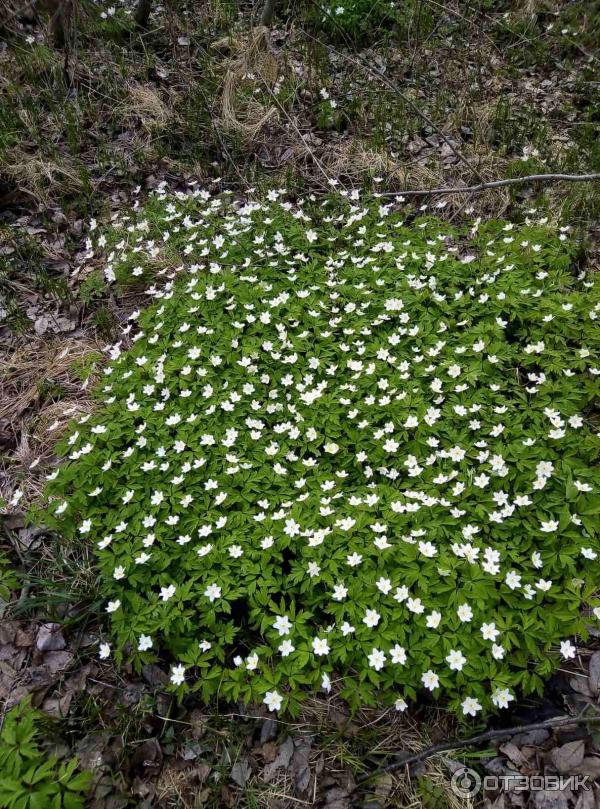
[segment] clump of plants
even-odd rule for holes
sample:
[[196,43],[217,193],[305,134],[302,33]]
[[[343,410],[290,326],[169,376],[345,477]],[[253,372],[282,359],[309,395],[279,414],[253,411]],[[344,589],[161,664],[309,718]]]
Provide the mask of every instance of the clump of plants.
[[435,19],[430,10],[411,2],[407,3],[398,3],[392,0],[328,0],[320,3],[309,2],[306,11],[307,16],[317,29],[323,32],[329,41],[347,45],[361,46],[394,36],[398,39],[404,40],[409,34],[425,36],[431,33],[435,25]]
[[171,684],[178,692],[197,691],[205,699],[264,701],[270,709],[296,711],[306,692],[335,687],[353,706],[388,702],[403,710],[423,693],[443,697],[454,711],[467,716],[507,707],[518,692],[537,691],[561,659],[575,656],[574,638],[599,616],[599,440],[594,406],[600,372],[599,283],[574,267],[575,245],[568,228],[528,219],[520,226],[494,220],[460,229],[423,214],[408,224],[401,200],[360,200],[358,192],[320,202],[313,197],[289,202],[282,191],[271,191],[266,200],[238,200],[191,187],[189,194],[160,192],[100,236],[93,230],[89,249],[106,255],[105,276],[110,283],[155,278],[148,295],[156,300],[144,313],[135,313],[105,372],[97,414],[79,419],[63,444],[64,463],[49,475],[46,521],[71,538],[94,545],[111,633],[99,652],[141,666],[167,654],[172,661]]
[[85,806],[84,797],[91,785],[92,775],[87,771],[78,771],[78,763],[75,757],[61,764],[56,756],[50,756],[38,745],[42,734],[40,724],[45,716],[32,707],[29,700],[24,700],[6,714],[3,720],[0,736],[0,807],[7,809],[81,809]]

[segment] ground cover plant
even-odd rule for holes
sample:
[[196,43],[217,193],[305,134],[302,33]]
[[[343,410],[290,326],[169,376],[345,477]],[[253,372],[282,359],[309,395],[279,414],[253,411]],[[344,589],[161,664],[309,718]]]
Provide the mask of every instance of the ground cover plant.
[[142,665],[168,653],[173,688],[198,691],[204,699],[263,701],[272,710],[296,710],[305,692],[335,687],[354,706],[386,701],[401,711],[422,692],[441,696],[464,717],[508,706],[518,693],[538,690],[560,659],[576,655],[572,638],[598,617],[598,444],[593,404],[598,388],[598,284],[575,266],[576,245],[567,231],[534,214],[521,225],[476,221],[463,230],[426,215],[407,218],[400,201],[351,198],[287,200],[284,192],[272,191],[264,202],[199,191],[170,195],[163,187],[145,207],[121,217],[106,235],[93,230],[88,249],[105,257],[105,278],[111,283],[149,282],[154,305],[131,320],[100,385],[101,409],[80,419],[63,443],[64,463],[49,475],[46,522],[96,549],[112,637],[99,652]]
[[29,700],[24,700],[5,715],[0,734],[0,765],[3,775],[0,787],[0,806],[9,809],[62,809],[81,809],[84,805],[84,795],[89,789],[92,779],[91,772],[78,771],[78,760],[74,758],[61,764],[55,755],[49,755],[38,745],[43,737],[43,725],[48,723],[48,718],[31,706]]

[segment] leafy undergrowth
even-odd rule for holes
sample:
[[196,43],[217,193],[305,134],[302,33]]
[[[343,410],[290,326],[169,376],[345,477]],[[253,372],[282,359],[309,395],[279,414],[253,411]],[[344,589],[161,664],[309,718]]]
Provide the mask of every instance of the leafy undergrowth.
[[107,255],[105,276],[120,283],[161,278],[148,292],[158,300],[129,327],[130,347],[115,346],[99,392],[104,403],[95,415],[81,418],[61,447],[67,459],[50,477],[45,523],[95,546],[114,641],[101,646],[101,653],[142,666],[167,653],[173,661],[170,684],[181,694],[191,688],[207,700],[217,696],[295,712],[308,691],[335,687],[352,706],[386,702],[401,710],[428,690],[465,716],[508,706],[518,692],[538,691],[561,657],[575,656],[571,637],[586,632],[582,608],[597,610],[598,437],[594,432],[593,403],[598,377],[598,285],[573,266],[574,245],[566,233],[543,220],[516,226],[502,222],[475,223],[465,232],[425,216],[406,224],[396,203],[336,199],[285,201],[283,192],[270,192],[269,202],[243,202],[202,191],[171,196],[163,189],[139,212],[124,216],[94,242]]
[[39,745],[42,729],[40,723],[49,724],[45,715],[31,707],[29,700],[25,699],[4,716],[0,737],[0,768],[3,775],[0,790],[0,806],[10,809],[62,809],[81,809],[85,804],[83,795],[89,790],[92,778],[90,772],[78,771],[78,763],[76,757],[61,765],[56,756],[48,755]]

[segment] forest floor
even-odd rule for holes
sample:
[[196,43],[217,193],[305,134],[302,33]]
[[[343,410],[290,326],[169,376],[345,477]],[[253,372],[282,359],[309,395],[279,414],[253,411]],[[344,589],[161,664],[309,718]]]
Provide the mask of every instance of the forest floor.
[[[594,1],[458,2],[411,0],[392,13],[389,4],[289,2],[267,30],[258,26],[259,8],[226,0],[169,0],[152,11],[146,31],[135,29],[128,0],[74,4],[60,43],[51,35],[45,4],[4,0],[0,13],[0,544],[0,698],[6,710],[26,694],[56,720],[52,742],[59,755],[76,754],[96,775],[91,807],[278,807],[329,806],[469,807],[479,801],[454,794],[450,778],[461,762],[474,763],[484,772],[574,772],[599,776],[597,741],[583,727],[515,734],[495,747],[448,754],[357,784],[402,751],[418,751],[465,733],[441,706],[425,706],[408,717],[373,709],[352,717],[336,698],[310,701],[296,723],[274,720],[263,711],[227,706],[218,713],[194,704],[178,706],[163,689],[167,674],[158,666],[147,666],[141,677],[97,658],[98,603],[93,562],[89,553],[27,523],[27,507],[34,503],[55,460],[53,447],[69,419],[94,407],[81,381],[102,366],[105,346],[118,338],[120,327],[145,298],[135,289],[116,291],[106,284],[99,259],[89,258],[86,241],[92,219],[104,222],[163,183],[177,189],[196,184],[216,190],[283,187],[296,194],[360,188],[378,192],[462,186],[534,173],[600,173],[600,4]],[[522,220],[531,207],[573,227],[582,244],[582,261],[596,269],[600,261],[600,184],[525,184],[472,195],[461,193],[417,199],[438,215],[459,222],[466,214]],[[589,652],[552,680],[543,699],[526,701],[511,712],[507,725],[522,725],[598,703],[599,680],[592,642]],[[513,793],[486,797],[487,806],[594,807],[596,792]]]

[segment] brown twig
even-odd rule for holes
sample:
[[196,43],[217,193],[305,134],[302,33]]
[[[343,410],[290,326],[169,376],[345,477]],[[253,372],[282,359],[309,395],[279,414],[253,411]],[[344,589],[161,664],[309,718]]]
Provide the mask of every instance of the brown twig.
[[[469,170],[476,178],[481,179],[480,173],[434,122],[427,114],[422,111],[416,102],[412,101],[400,88],[396,83],[386,76],[384,72],[375,67],[360,55],[352,56],[346,53],[341,52],[314,36],[304,29],[303,34],[315,42],[326,46],[329,51],[350,63],[362,68],[372,75],[377,77],[390,89],[403,100],[405,104],[433,130],[438,134],[451,151]],[[315,5],[337,25],[337,21],[315,1]]]
[[483,182],[477,185],[460,187],[444,187],[429,189],[409,189],[382,193],[381,196],[416,196],[439,195],[461,193],[477,193],[487,190],[530,182],[575,182],[596,181],[600,180],[600,173],[582,174],[570,174],[550,173],[548,174],[537,174],[514,178],[503,179],[487,182]]
[[376,770],[361,778],[357,781],[359,785],[384,773],[389,773],[409,765],[419,763],[441,752],[472,747],[497,738],[504,738],[536,730],[552,728],[575,724],[579,725],[589,722],[600,722],[600,716],[585,716],[585,709],[575,717],[567,716],[555,717],[542,722],[501,729],[493,729],[464,740],[456,740],[435,745],[415,754],[401,755],[398,760],[382,768]]

